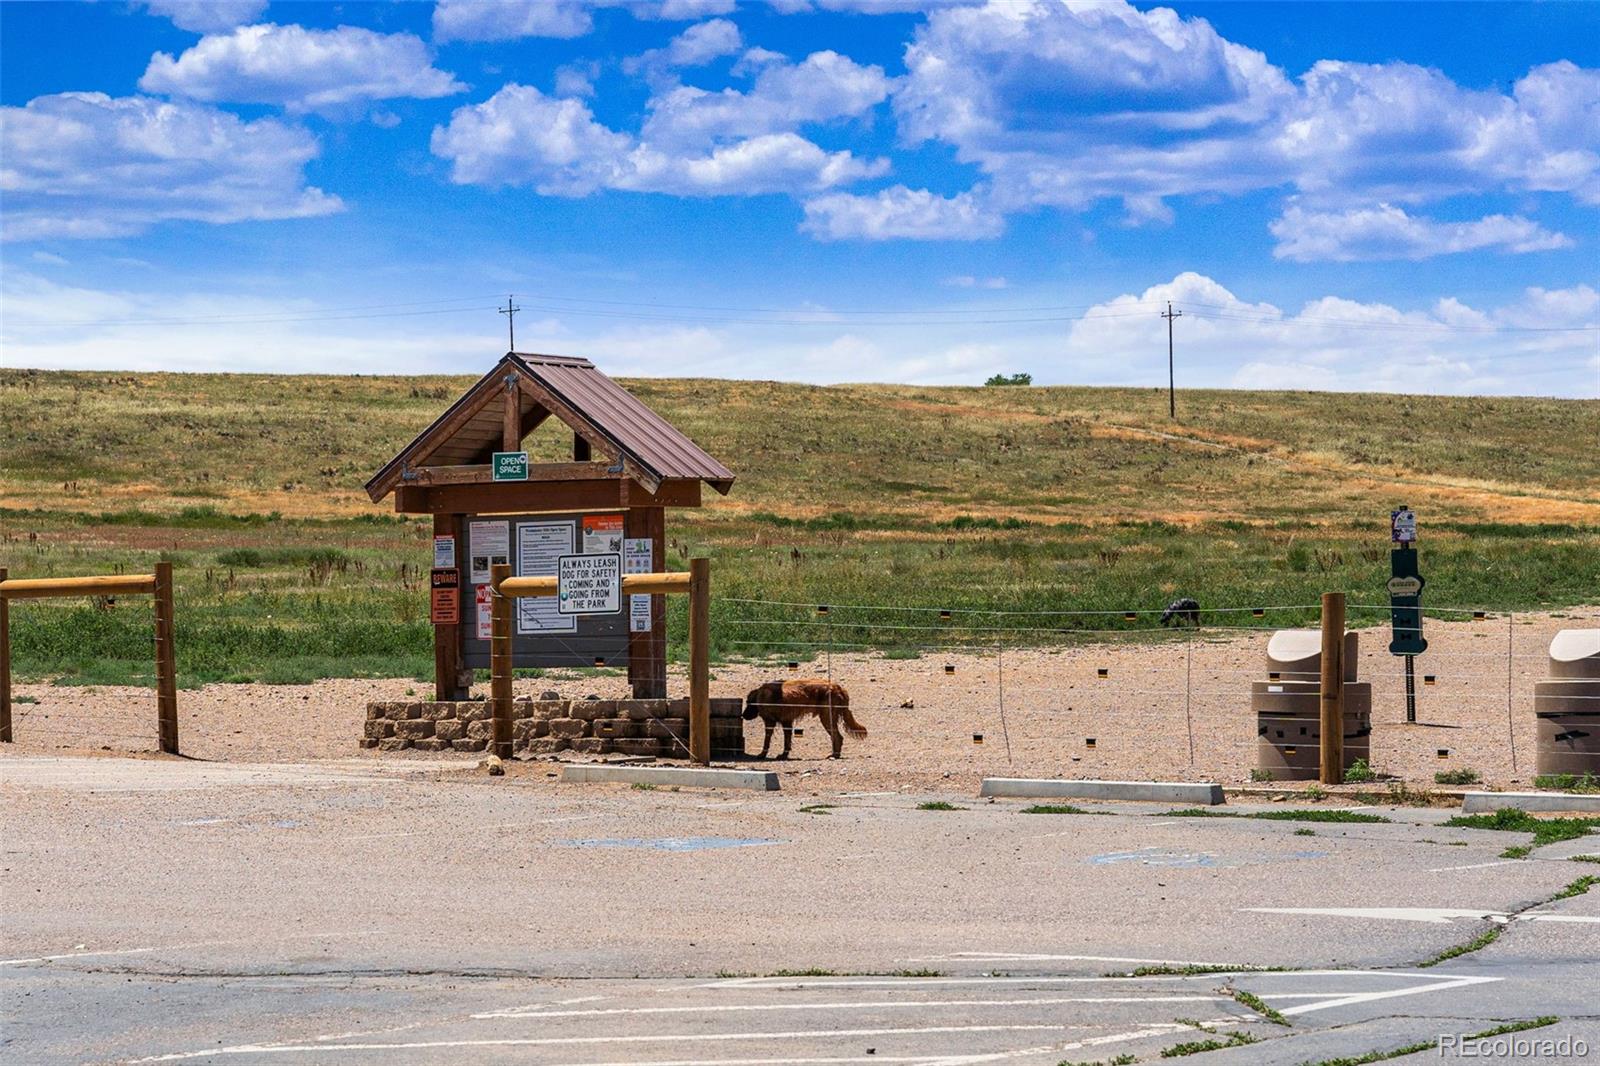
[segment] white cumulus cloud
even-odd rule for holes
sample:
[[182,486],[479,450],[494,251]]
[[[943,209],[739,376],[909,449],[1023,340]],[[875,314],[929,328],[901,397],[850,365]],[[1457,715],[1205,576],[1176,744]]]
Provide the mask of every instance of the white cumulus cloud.
[[170,19],[178,28],[201,34],[223,32],[236,26],[254,21],[268,7],[268,0],[145,0],[144,7],[149,13]]
[[1600,297],[1587,285],[1552,292],[1530,288],[1516,303],[1477,310],[1456,299],[1441,300],[1432,308],[1407,310],[1387,304],[1330,296],[1309,300],[1296,311],[1242,298],[1217,281],[1196,272],[1183,272],[1167,282],[1097,304],[1073,324],[1059,362],[1037,381],[1067,380],[1088,384],[1166,384],[1166,325],[1158,313],[1171,301],[1184,315],[1176,324],[1178,387],[1284,388],[1451,394],[1523,394],[1593,396],[1600,392],[1600,354],[1596,350],[1596,313]]
[[142,90],[211,102],[261,103],[282,106],[292,112],[339,112],[380,100],[408,97],[433,99],[465,90],[450,74],[433,67],[427,46],[411,34],[381,34],[360,27],[342,26],[332,30],[316,30],[294,25],[261,24],[239,28],[226,35],[207,36],[177,57],[156,52],[139,84]]
[[132,235],[162,221],[185,220],[217,223],[316,216],[342,210],[341,200],[305,183],[304,168],[320,152],[317,141],[306,129],[269,118],[248,121],[209,106],[139,97],[114,98],[101,93],[63,93],[35,98],[24,107],[0,108],[0,188],[5,191],[4,236],[9,240],[61,237],[89,238]]
[[[892,102],[902,138],[912,146],[931,141],[951,146],[958,161],[977,166],[995,207],[1010,213],[1048,206],[1082,211],[1103,200],[1121,200],[1131,222],[1167,220],[1175,196],[1232,196],[1284,187],[1298,192],[1307,210],[1343,211],[1380,202],[1410,206],[1454,196],[1534,192],[1568,193],[1583,203],[1600,203],[1600,72],[1563,61],[1535,67],[1508,92],[1465,88],[1438,71],[1403,63],[1318,62],[1295,80],[1257,51],[1226,39],[1206,20],[1158,7],[1143,11],[1117,0],[1089,4],[1048,0],[1011,0],[982,7],[934,6],[904,53],[907,73],[896,85]],[[1510,231],[1504,222],[1458,239],[1479,240]]]
[[433,38],[438,42],[459,41],[503,41],[529,37],[574,38],[586,35],[594,28],[588,6],[580,0],[438,0],[432,15]]
[[623,62],[624,71],[631,74],[643,71],[652,78],[662,78],[669,70],[701,66],[715,59],[738,52],[742,46],[742,37],[739,28],[730,20],[717,18],[691,26],[673,38],[664,48],[650,50],[638,56],[630,57]]
[[868,195],[836,193],[810,199],[804,204],[805,215],[802,230],[824,240],[864,239],[969,240],[997,237],[1004,229],[1004,219],[984,202],[982,196],[970,190],[947,198],[925,190],[898,185]]
[[1413,215],[1393,204],[1328,212],[1310,211],[1292,204],[1268,227],[1277,241],[1273,256],[1298,262],[1400,259],[1419,260],[1441,255],[1488,249],[1511,253],[1535,252],[1571,247],[1571,239],[1522,216],[1492,215],[1466,222],[1446,222]]
[[846,151],[828,152],[793,132],[764,134],[688,151],[665,149],[600,124],[582,100],[549,98],[532,87],[511,84],[483,103],[458,108],[447,125],[435,128],[431,145],[433,153],[452,162],[452,180],[460,184],[530,185],[544,195],[582,196],[605,188],[695,196],[814,191],[884,173],[886,162],[859,159]]
[[644,140],[660,144],[703,144],[719,139],[795,130],[805,124],[823,123],[862,115],[887,98],[892,84],[880,67],[860,64],[831,50],[812,53],[798,64],[783,61],[764,63],[748,92],[730,88],[715,92],[689,86],[677,86],[652,97],[647,104],[650,113],[640,134]]

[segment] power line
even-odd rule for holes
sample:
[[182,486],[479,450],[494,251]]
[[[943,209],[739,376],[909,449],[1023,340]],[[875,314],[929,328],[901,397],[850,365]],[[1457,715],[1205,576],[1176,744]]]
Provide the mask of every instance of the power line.
[[[1116,310],[1091,313],[1106,304],[893,309],[871,308],[785,308],[682,304],[616,300],[544,294],[528,308],[545,314],[701,324],[803,326],[839,326],[838,316],[875,316],[878,320],[848,322],[851,328],[870,326],[1029,325],[1139,317],[1161,304],[1150,301],[1115,304]],[[192,316],[159,316],[80,320],[54,324],[62,328],[157,325],[263,324],[336,321],[428,315],[480,313],[493,297],[485,295],[399,303],[379,303],[279,311],[245,312]],[[1343,330],[1475,334],[1570,334],[1600,331],[1600,325],[1545,327],[1501,325],[1468,325],[1439,322],[1382,322],[1311,315],[1284,316],[1242,307],[1183,301],[1184,310],[1171,312],[1175,317],[1187,314],[1207,320],[1263,325],[1329,325]],[[673,311],[714,313],[705,315],[661,313]]]

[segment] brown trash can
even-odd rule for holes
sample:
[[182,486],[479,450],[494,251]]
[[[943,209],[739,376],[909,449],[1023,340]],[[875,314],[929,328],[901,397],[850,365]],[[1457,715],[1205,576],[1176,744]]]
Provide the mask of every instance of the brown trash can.
[[1540,774],[1600,775],[1600,629],[1572,629],[1559,631],[1552,640],[1549,651],[1549,679],[1534,684],[1534,708],[1537,729],[1536,772]]

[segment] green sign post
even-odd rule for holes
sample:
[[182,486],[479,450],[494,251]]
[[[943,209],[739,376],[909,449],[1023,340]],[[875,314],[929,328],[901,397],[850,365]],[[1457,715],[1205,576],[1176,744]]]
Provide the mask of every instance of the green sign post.
[[514,452],[494,452],[492,459],[492,480],[496,482],[507,481],[527,481],[529,476],[529,455],[524,450]]
[[1422,636],[1423,620],[1420,600],[1425,581],[1420,574],[1416,541],[1415,514],[1408,508],[1403,507],[1391,514],[1391,537],[1395,545],[1391,551],[1391,577],[1387,583],[1391,604],[1391,632],[1390,653],[1405,657],[1406,713],[1408,723],[1416,722],[1414,656],[1425,652],[1428,643]]

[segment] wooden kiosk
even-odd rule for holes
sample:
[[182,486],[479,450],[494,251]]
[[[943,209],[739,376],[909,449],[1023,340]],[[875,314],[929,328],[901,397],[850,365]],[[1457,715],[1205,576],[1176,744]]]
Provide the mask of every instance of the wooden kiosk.
[[[602,550],[624,552],[626,570],[642,573],[665,570],[665,509],[700,506],[702,482],[726,495],[736,475],[584,358],[510,352],[370,479],[365,488],[374,503],[393,493],[397,513],[433,515],[434,563],[435,700],[466,698],[475,669],[488,667],[492,566],[508,564],[516,577],[548,576],[558,555]],[[635,698],[658,699],[666,697],[665,596],[626,597],[618,616],[560,618],[533,600],[520,601],[513,652],[518,666],[626,665]],[[524,438],[552,416],[572,432],[571,461],[535,462],[517,458]]]

